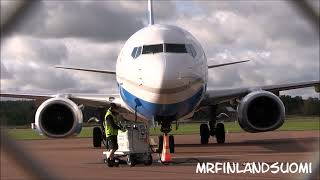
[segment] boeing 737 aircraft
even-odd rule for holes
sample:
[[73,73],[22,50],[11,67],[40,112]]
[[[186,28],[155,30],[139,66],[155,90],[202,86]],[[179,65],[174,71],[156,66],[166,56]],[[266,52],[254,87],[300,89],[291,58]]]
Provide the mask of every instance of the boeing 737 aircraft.
[[[136,120],[150,123],[157,122],[161,127],[161,133],[168,134],[171,130],[172,122],[191,118],[198,109],[208,107],[211,113],[210,121],[206,124],[200,124],[200,144],[207,144],[210,136],[215,136],[218,143],[225,143],[225,131],[223,123],[217,123],[216,112],[218,105],[227,102],[234,102],[238,104],[237,113],[238,122],[243,129],[248,132],[263,132],[275,130],[284,123],[285,115],[285,109],[284,105],[278,96],[280,91],[306,87],[319,86],[320,80],[264,86],[218,90],[207,90],[208,76],[208,70],[234,64],[246,62],[247,60],[222,64],[208,65],[205,53],[200,43],[187,31],[179,27],[168,25],[154,24],[152,2],[148,2],[148,10],[149,25],[136,32],[127,40],[119,54],[116,66],[116,71],[77,68],[69,67],[56,67],[66,69],[114,75],[115,74],[119,91],[118,95],[94,94],[43,94],[8,92],[1,92],[1,97],[9,97],[34,99],[41,103],[36,112],[34,128],[42,134],[54,138],[61,138],[80,133],[83,121],[81,106],[91,106],[99,108],[107,108],[111,103],[115,103],[120,109],[120,116],[127,120]],[[101,137],[94,135],[94,141],[101,141]],[[174,143],[168,145],[174,148]],[[95,145],[99,146],[101,142]]]

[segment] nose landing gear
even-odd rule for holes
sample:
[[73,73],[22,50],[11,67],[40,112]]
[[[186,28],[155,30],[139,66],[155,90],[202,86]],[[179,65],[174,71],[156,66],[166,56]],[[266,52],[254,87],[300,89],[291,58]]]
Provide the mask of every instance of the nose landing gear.
[[163,164],[167,164],[170,163],[171,159],[171,157],[170,153],[174,153],[175,151],[174,136],[172,135],[168,135],[168,133],[172,130],[171,127],[171,122],[173,121],[163,120],[161,121],[159,121],[161,125],[161,129],[160,130],[163,134],[158,137],[158,153],[161,153],[161,161]]
[[[173,135],[169,135],[169,147],[170,153],[174,153],[175,152],[174,137]],[[162,153],[163,146],[163,142],[164,138],[163,140],[163,135],[159,135],[161,136],[158,136],[158,143],[159,141],[158,146],[158,153]]]

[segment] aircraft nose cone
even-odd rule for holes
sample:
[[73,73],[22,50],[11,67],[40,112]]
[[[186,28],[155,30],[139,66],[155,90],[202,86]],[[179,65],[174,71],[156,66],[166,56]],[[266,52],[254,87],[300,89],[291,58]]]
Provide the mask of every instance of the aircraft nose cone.
[[164,57],[166,64],[165,69],[165,73],[163,76],[162,83],[162,87],[167,88],[174,88],[183,86],[188,84],[193,77],[194,79],[193,72],[193,64],[191,60],[190,62],[190,58],[186,53],[185,55],[181,54],[182,55],[170,54],[165,54]]
[[141,59],[141,63],[139,69],[139,78],[141,82],[141,85],[152,88],[161,88],[162,86],[163,77],[165,76],[166,70],[166,63],[165,59],[162,58],[162,56],[157,54],[158,55],[152,55],[152,58],[147,58]]
[[167,54],[160,53],[152,55],[152,58],[145,59],[141,65],[142,69],[140,71],[140,76],[141,84],[148,87],[166,89],[176,88],[188,84],[193,77],[194,79],[192,66],[192,62],[187,54],[185,55]]
[[193,110],[200,100],[204,91],[203,81],[199,75],[195,75],[197,71],[194,71],[194,62],[190,55],[186,54],[168,53],[169,54],[161,53],[155,54],[146,54],[140,57],[136,62],[138,74],[137,74],[139,83],[125,82],[126,87],[120,90],[121,95],[126,103],[132,108],[136,107],[138,99],[140,105],[138,109],[140,113],[149,118],[160,117],[180,117]]

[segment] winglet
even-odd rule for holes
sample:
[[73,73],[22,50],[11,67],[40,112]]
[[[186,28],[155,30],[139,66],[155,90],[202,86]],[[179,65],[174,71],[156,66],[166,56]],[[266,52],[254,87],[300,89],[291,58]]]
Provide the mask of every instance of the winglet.
[[55,68],[62,69],[73,70],[82,71],[93,72],[97,73],[110,74],[116,74],[116,73],[115,71],[103,70],[89,69],[77,68],[69,67],[55,66]]
[[153,25],[154,23],[153,9],[152,0],[148,0],[148,15],[149,25]]
[[243,60],[245,61],[240,61],[228,63],[213,65],[208,65],[208,69],[213,68],[224,66],[235,64],[242,63],[250,61],[251,60]]

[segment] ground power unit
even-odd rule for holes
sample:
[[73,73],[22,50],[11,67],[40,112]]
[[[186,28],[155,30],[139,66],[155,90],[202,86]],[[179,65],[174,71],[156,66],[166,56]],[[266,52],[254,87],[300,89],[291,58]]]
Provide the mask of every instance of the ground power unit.
[[[126,121],[122,121],[121,125],[127,128],[126,129],[125,133],[119,130],[117,140],[118,138],[118,144],[119,148],[118,149],[115,153],[115,157],[121,159],[125,158],[126,163],[130,166],[134,166],[137,164],[151,165],[153,160],[152,157],[152,152],[150,146],[149,138],[150,136],[149,132],[149,128],[147,124],[139,122]],[[102,153],[108,157],[108,152],[106,151]]]

